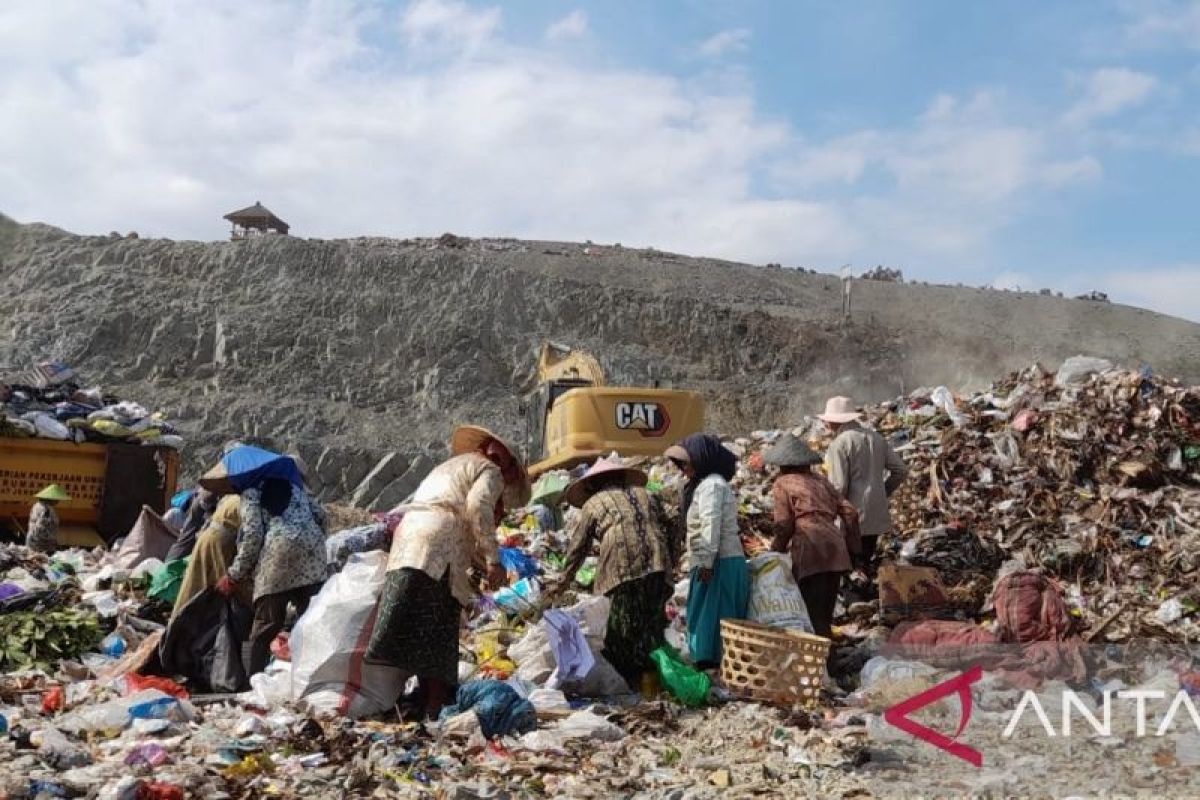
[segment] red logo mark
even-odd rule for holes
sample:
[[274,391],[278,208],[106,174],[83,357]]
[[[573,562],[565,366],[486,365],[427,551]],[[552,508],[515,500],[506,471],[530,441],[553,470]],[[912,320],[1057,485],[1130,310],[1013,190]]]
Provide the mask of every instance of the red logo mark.
[[[955,740],[965,728],[970,719],[972,708],[970,685],[982,678],[982,668],[976,665],[964,673],[934,686],[887,709],[883,715],[886,722],[910,734],[978,767],[982,767],[982,753]],[[960,722],[953,736],[949,737],[909,718],[909,714],[955,693],[959,696],[961,708]]]

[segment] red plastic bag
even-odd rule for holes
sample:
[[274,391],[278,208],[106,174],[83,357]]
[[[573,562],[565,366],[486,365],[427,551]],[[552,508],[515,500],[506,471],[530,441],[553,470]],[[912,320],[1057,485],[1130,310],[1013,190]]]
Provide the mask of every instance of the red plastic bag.
[[185,795],[182,788],[171,784],[159,782],[143,783],[137,787],[136,800],[185,800]]
[[125,677],[125,685],[124,694],[127,696],[146,689],[156,689],[171,696],[181,699],[189,699],[189,692],[183,687],[169,678],[157,676],[143,676],[136,673],[127,673]]
[[43,714],[50,714],[62,710],[64,703],[64,689],[60,686],[55,686],[42,695],[41,710]]
[[284,661],[290,661],[289,633],[285,632],[281,632],[275,637],[270,646],[270,651],[275,658]]

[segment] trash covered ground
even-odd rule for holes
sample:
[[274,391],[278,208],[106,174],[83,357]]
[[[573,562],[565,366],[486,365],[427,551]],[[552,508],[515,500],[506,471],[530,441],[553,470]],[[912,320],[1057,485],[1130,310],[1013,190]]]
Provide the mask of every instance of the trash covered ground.
[[[0,792],[6,797],[612,797],[818,796],[849,797],[1197,794],[1192,774],[1200,759],[1200,724],[1182,711],[1164,736],[1140,735],[1126,700],[1102,736],[1076,715],[1076,736],[1061,735],[1064,691],[1096,712],[1107,691],[1160,691],[1165,702],[1200,689],[1191,643],[1197,638],[1196,547],[1200,533],[1200,390],[1093,360],[1072,360],[1054,375],[1032,367],[975,396],[959,397],[939,386],[867,410],[867,420],[889,438],[913,471],[891,503],[897,532],[885,542],[878,593],[860,577],[850,582],[840,603],[830,662],[831,677],[814,708],[782,707],[736,699],[716,680],[697,702],[662,664],[659,684],[626,688],[598,654],[607,606],[586,591],[595,567],[586,563],[556,614],[546,613],[540,589],[558,574],[567,540],[545,507],[514,513],[498,533],[511,585],[482,599],[463,631],[460,679],[480,695],[439,724],[403,721],[390,699],[401,689],[384,668],[362,663],[361,635],[380,584],[390,519],[360,520],[339,542],[338,571],[276,652],[277,661],[243,693],[212,695],[152,674],[167,608],[149,594],[165,566],[152,560],[126,569],[109,550],[67,550],[48,557],[15,545],[0,548],[0,709],[7,735],[0,742]],[[758,455],[781,432],[763,431],[727,442],[739,457],[740,518],[748,555],[764,551],[770,526],[770,477]],[[980,766],[895,727],[884,712],[975,665],[984,667],[964,691],[974,711],[963,721],[963,694],[929,705],[910,717],[980,754]],[[674,511],[680,476],[658,460],[645,466],[668,516]],[[686,668],[682,582],[670,604],[668,638]],[[1026,690],[1036,691],[1058,736],[1051,736],[1028,706],[1018,715]],[[817,447],[828,443],[813,419],[795,429]]]

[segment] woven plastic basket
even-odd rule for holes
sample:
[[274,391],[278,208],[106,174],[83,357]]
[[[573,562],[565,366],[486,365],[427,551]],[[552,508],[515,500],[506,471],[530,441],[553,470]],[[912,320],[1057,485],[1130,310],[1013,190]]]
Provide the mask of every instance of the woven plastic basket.
[[722,643],[721,678],[727,690],[738,697],[781,705],[815,705],[818,700],[830,645],[828,639],[785,629],[771,627],[740,620],[721,620]]

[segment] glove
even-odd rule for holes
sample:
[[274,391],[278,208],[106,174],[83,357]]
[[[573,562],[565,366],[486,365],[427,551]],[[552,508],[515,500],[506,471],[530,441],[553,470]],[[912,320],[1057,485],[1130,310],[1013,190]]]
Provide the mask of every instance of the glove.
[[507,585],[508,574],[506,569],[501,564],[492,564],[488,566],[486,578],[487,583],[493,591],[497,590]]
[[224,575],[217,583],[215,589],[221,594],[226,597],[232,596],[235,592],[237,588],[237,583],[228,575]]

